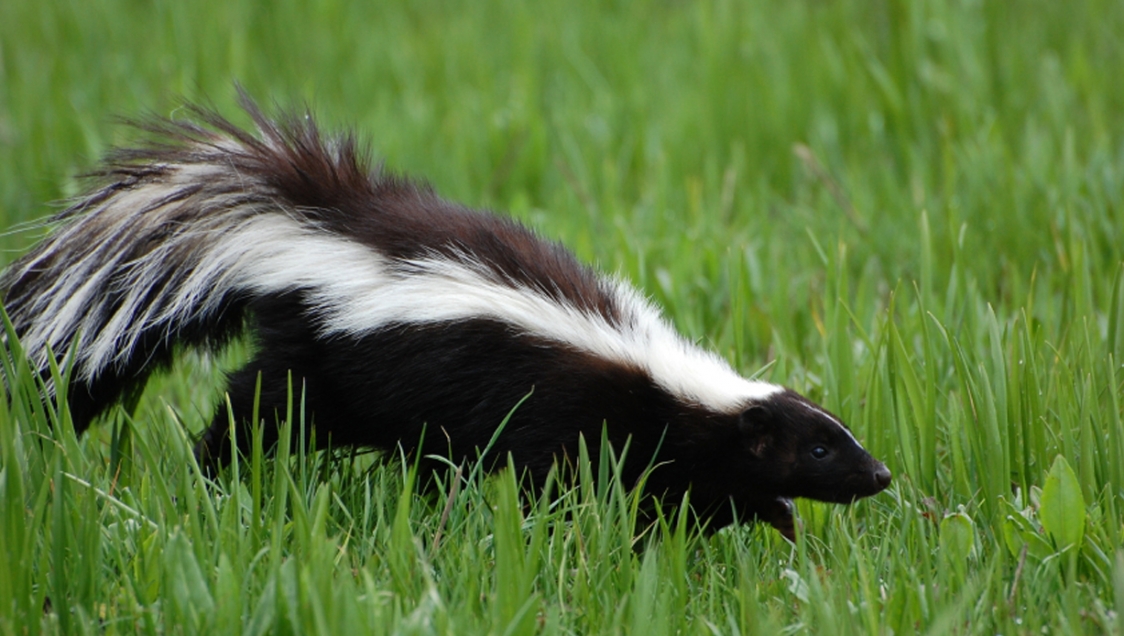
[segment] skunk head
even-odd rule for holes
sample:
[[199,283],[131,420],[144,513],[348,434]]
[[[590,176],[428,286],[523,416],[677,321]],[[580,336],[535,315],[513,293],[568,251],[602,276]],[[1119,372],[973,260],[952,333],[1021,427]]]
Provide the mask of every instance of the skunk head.
[[832,414],[793,391],[784,389],[748,405],[737,417],[737,453],[742,459],[739,463],[749,474],[741,475],[748,489],[759,493],[762,482],[768,484],[767,491],[786,498],[800,497],[835,503],[849,503],[856,499],[877,494],[888,486],[891,480],[891,472],[863,448],[844,424]]

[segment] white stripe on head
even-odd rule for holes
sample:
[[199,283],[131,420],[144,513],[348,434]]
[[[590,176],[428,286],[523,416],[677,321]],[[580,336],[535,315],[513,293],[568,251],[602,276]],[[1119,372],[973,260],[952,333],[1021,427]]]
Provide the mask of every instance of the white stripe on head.
[[802,400],[801,403],[809,410],[820,415],[829,421],[833,423],[839,428],[857,445],[862,446],[854,436],[851,430],[835,417],[829,413],[811,403],[810,401]]

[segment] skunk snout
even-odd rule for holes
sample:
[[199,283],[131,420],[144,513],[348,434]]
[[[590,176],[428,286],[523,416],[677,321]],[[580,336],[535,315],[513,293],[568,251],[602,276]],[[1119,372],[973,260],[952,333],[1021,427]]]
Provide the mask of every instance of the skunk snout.
[[876,493],[881,491],[888,487],[892,479],[892,473],[884,464],[879,463],[877,468],[873,471],[873,476]]

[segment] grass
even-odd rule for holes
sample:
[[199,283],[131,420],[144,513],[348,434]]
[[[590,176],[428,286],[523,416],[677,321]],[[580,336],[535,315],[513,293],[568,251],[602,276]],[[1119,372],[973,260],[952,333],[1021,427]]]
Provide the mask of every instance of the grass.
[[[393,168],[427,177],[448,198],[508,211],[648,291],[682,331],[716,349],[745,372],[792,385],[839,413],[896,475],[891,491],[847,508],[800,502],[804,530],[792,547],[767,528],[733,528],[706,539],[674,512],[654,528],[633,527],[631,494],[589,474],[572,490],[524,503],[511,477],[467,475],[461,487],[416,494],[408,463],[362,455],[330,458],[286,448],[275,458],[254,457],[212,486],[192,466],[188,436],[210,418],[223,365],[191,356],[171,374],[154,380],[132,416],[119,411],[78,441],[64,412],[43,408],[18,352],[6,358],[9,393],[0,408],[0,632],[7,633],[731,633],[1124,633],[1124,368],[1124,83],[1124,4],[1107,0],[1064,3],[802,1],[581,3],[547,2],[276,3],[19,0],[0,3],[0,227],[13,228],[48,214],[81,186],[73,177],[132,133],[112,119],[150,111],[173,116],[181,96],[210,101],[234,117],[234,80],[263,100],[309,104],[330,126],[355,125]],[[0,236],[9,260],[41,235],[25,227]]]

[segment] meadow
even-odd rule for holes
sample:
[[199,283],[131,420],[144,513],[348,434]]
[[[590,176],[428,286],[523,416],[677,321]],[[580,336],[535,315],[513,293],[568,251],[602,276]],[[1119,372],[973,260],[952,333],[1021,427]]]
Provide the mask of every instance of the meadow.
[[[802,527],[793,546],[768,527],[734,527],[707,537],[676,509],[651,526],[636,523],[637,497],[611,478],[614,456],[590,457],[575,476],[537,499],[520,492],[512,476],[450,471],[436,492],[417,492],[411,462],[364,453],[258,452],[210,483],[191,459],[191,442],[221,399],[221,373],[247,354],[245,341],[213,359],[187,351],[173,370],[154,379],[133,409],[117,408],[79,440],[64,410],[46,404],[15,343],[1,356],[8,389],[0,401],[0,633],[495,634],[1124,634],[1124,101],[1124,3],[1114,0],[1000,2],[985,0],[732,0],[605,2],[455,2],[7,0],[0,4],[0,257],[7,264],[32,244],[104,152],[138,137],[119,117],[177,116],[185,99],[211,104],[238,122],[235,82],[275,111],[308,107],[330,130],[354,127],[389,168],[428,179],[444,197],[511,214],[646,291],[681,331],[727,358],[743,373],[791,386],[837,412],[895,475],[890,490],[849,507],[798,502]],[[297,394],[287,422],[305,424]]]

